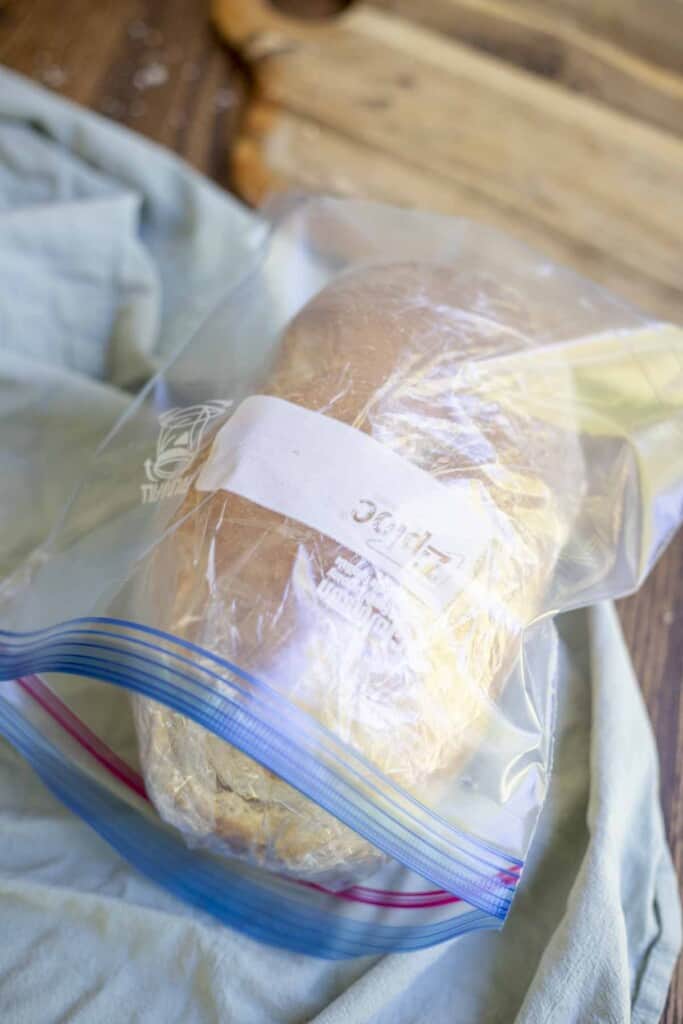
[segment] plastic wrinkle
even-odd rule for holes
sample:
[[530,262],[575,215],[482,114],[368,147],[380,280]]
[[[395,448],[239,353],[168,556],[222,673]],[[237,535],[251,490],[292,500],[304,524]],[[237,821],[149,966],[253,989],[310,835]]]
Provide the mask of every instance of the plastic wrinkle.
[[[130,406],[93,455],[82,481],[45,542],[0,585],[0,678],[22,677],[11,704],[0,697],[0,726],[56,793],[137,865],[177,893],[263,941],[328,957],[420,946],[506,919],[548,790],[562,647],[552,617],[638,588],[683,519],[683,330],[645,316],[590,282],[483,225],[373,203],[322,198],[286,201],[263,227],[250,271]],[[63,673],[118,687],[132,707],[142,778],[120,759],[36,673]],[[83,764],[107,775],[101,792]],[[414,925],[401,932],[405,909]]]

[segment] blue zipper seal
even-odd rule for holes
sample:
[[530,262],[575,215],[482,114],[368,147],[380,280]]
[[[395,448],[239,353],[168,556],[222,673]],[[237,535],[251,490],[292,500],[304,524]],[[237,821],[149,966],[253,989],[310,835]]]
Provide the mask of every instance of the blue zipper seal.
[[51,671],[80,675],[112,683],[173,708],[257,760],[406,867],[499,921],[505,920],[516,887],[509,874],[511,866],[522,866],[520,861],[457,829],[396,786],[370,763],[267,684],[201,647],[146,626],[111,617],[75,619],[47,629],[22,634],[0,631],[0,679]]
[[475,908],[452,918],[426,925],[387,925],[368,920],[360,921],[334,912],[332,898],[304,892],[300,899],[267,881],[236,870],[232,863],[205,853],[188,849],[178,835],[152,821],[71,763],[14,707],[0,698],[0,732],[32,767],[50,791],[80,817],[132,865],[179,898],[254,939],[295,952],[327,959],[341,959],[423,949],[474,930],[499,928],[501,923]]

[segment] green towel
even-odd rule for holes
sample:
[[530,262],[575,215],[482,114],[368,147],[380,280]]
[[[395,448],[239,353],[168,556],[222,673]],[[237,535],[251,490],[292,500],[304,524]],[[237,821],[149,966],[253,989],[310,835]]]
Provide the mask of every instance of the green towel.
[[[681,938],[679,899],[658,803],[657,762],[650,728],[613,608],[606,605],[564,616],[560,622],[562,675],[555,768],[548,798],[512,912],[502,933],[477,933],[419,953],[330,964],[260,946],[179,902],[131,869],[103,841],[53,799],[9,745],[0,739],[0,1018],[3,1024],[159,1022],[242,1024],[419,1024],[654,1022],[660,1017]],[[0,71],[0,449],[3,486],[0,495],[0,574],[10,571],[44,537],[79,476],[85,457],[161,361],[186,340],[245,265],[257,219],[173,156],[104,120],[71,105],[12,74]],[[108,688],[79,685],[76,704],[89,721],[111,722],[120,703]]]

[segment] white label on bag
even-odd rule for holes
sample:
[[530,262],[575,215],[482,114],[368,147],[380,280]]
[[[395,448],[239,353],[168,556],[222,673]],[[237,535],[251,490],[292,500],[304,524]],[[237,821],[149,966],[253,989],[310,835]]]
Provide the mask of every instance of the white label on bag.
[[447,486],[367,434],[330,417],[278,398],[258,395],[245,399],[218,433],[195,486],[201,491],[226,490],[325,534],[387,574],[420,599],[439,609],[450,602],[470,574],[490,535],[488,512],[477,481],[453,481]]

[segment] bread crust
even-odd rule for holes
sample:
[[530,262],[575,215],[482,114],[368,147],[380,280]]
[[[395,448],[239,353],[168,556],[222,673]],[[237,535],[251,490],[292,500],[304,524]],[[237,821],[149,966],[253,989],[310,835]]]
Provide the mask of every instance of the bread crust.
[[[449,487],[467,481],[486,505],[491,536],[461,590],[441,613],[429,609],[387,580],[386,593],[392,607],[392,632],[380,637],[321,601],[319,585],[340,557],[357,563],[359,557],[321,533],[226,491],[206,495],[191,489],[180,511],[176,529],[160,544],[150,567],[148,597],[160,607],[164,628],[217,653],[268,681],[404,788],[429,803],[475,749],[518,652],[523,627],[538,614],[547,582],[572,522],[572,503],[557,501],[572,475],[579,477],[580,455],[577,439],[525,413],[522,403],[500,402],[487,367],[510,352],[531,346],[535,300],[512,299],[495,281],[463,284],[449,266],[408,264],[376,267],[345,274],[324,289],[298,314],[284,334],[274,366],[261,391],[337,419],[367,433]],[[284,873],[345,884],[377,866],[381,855],[362,838],[254,761],[169,709],[135,697],[143,768],[150,794],[162,816],[183,830],[190,840]]]

